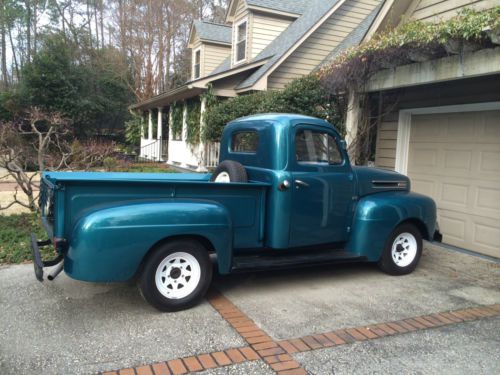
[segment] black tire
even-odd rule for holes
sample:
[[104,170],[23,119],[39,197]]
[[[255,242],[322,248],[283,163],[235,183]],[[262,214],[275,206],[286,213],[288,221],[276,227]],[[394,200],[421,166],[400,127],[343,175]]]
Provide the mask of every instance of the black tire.
[[220,174],[225,173],[229,176],[229,182],[244,182],[242,183],[248,182],[248,177],[246,171],[244,167],[241,163],[234,161],[230,160],[226,160],[218,165],[211,177],[210,181],[215,182],[217,178]]
[[[212,279],[213,266],[210,260],[208,250],[198,241],[186,239],[181,239],[166,243],[161,246],[148,256],[138,282],[138,286],[141,294],[147,302],[160,311],[169,312],[177,311],[187,309],[197,304],[205,295]],[[164,293],[170,293],[167,284],[178,287],[177,294],[184,286],[181,285],[183,279],[187,281],[185,292],[192,287],[195,287],[188,295],[181,297],[170,298]],[[190,263],[196,268],[195,260],[199,266],[199,282],[192,285],[188,284],[192,277],[183,274],[188,270]],[[164,276],[159,275],[161,285],[159,287],[156,281],[157,273],[160,266],[169,256],[174,258],[174,263],[166,263],[162,268],[169,274]],[[190,254],[184,256],[184,261],[189,258],[187,267],[182,272],[182,263],[182,256],[175,257],[176,252],[178,254]],[[190,274],[194,274],[194,270],[191,268]],[[193,283],[198,278],[193,276]],[[177,264],[181,265],[178,267],[174,266]],[[181,261],[176,263],[176,259]]]
[[[396,228],[389,237],[381,257],[378,263],[380,269],[390,275],[403,275],[408,274],[414,271],[418,264],[422,254],[422,235],[419,229],[414,225],[410,223],[403,223]],[[413,258],[404,259],[408,255],[404,255],[405,250],[408,250],[407,254],[413,254],[413,252],[408,249],[414,248],[412,237],[413,237],[416,247],[416,251]],[[395,253],[393,258],[393,244],[395,247]]]

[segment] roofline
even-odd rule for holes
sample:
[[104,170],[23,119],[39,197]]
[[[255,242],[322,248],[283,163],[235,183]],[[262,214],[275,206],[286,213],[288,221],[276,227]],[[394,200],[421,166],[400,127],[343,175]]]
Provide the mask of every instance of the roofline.
[[178,87],[160,94],[154,96],[150,98],[129,106],[128,108],[132,111],[137,110],[145,110],[155,108],[154,103],[168,98],[173,96],[188,92],[189,91],[195,89],[198,91],[204,88],[193,86],[189,84],[185,84],[185,85]]
[[250,69],[264,65],[270,58],[266,58],[243,65],[237,66],[225,71],[203,77],[193,81],[189,81],[188,84],[193,85],[193,87],[203,87],[210,82],[216,80],[229,76],[243,72]]
[[[412,0],[408,0],[400,1],[396,2],[395,0],[385,0],[385,1],[378,15],[377,15],[362,41],[365,42],[369,40],[373,37],[375,33],[379,32],[384,25],[383,25],[386,20],[388,16],[391,16],[390,12],[394,10],[394,8],[398,6],[403,6],[399,13],[398,18],[406,12],[409,13],[411,12],[408,12],[414,4],[417,4]],[[401,21],[400,19],[398,23]]]
[[246,5],[249,10],[275,14],[287,17],[293,18],[297,18],[301,16],[301,14],[299,13],[289,12],[278,10],[271,8],[252,5]]
[[[299,40],[295,42],[293,46],[274,63],[267,70],[254,84],[247,86],[239,87],[237,88],[242,90],[259,84],[261,80],[267,80],[268,76],[280,65],[315,31],[336,11],[347,1],[345,0],[341,0],[331,8],[330,11],[326,12],[324,16],[320,18],[320,20],[307,31],[304,34]],[[267,88],[267,82],[266,85]]]
[[202,38],[200,38],[200,41],[207,43],[216,44],[218,44],[226,46],[231,46],[233,45],[229,42],[225,42],[217,40]]

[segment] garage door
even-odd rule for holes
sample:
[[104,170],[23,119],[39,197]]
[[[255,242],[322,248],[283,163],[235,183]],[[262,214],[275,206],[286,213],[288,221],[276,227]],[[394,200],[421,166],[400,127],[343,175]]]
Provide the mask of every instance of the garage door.
[[440,227],[444,237],[443,242],[500,258],[500,111],[484,111],[447,114],[417,115],[412,116],[408,162],[408,174],[412,181],[412,190],[431,196],[435,199],[438,206],[438,218]]

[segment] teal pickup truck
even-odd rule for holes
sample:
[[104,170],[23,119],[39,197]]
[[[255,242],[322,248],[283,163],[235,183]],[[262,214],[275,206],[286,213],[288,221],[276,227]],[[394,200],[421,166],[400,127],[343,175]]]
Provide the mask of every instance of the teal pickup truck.
[[[422,239],[439,240],[436,222],[436,206],[431,198],[410,192],[410,181],[406,176],[390,171],[373,168],[351,166],[344,142],[333,126],[325,121],[300,115],[268,114],[246,117],[233,121],[225,127],[221,143],[219,167],[211,174],[78,173],[60,172],[45,172],[41,181],[40,202],[42,217],[49,239],[40,242],[33,235],[31,240],[36,277],[43,281],[43,267],[56,266],[48,278],[53,280],[61,270],[74,279],[96,282],[136,280],[143,297],[153,306],[162,311],[175,311],[193,306],[204,296],[211,282],[213,267],[210,255],[215,259],[219,274],[226,274],[237,271],[269,269],[351,261],[376,262],[382,270],[392,275],[406,274],[415,270],[422,252]],[[41,261],[39,246],[54,246],[59,255],[52,261]]]

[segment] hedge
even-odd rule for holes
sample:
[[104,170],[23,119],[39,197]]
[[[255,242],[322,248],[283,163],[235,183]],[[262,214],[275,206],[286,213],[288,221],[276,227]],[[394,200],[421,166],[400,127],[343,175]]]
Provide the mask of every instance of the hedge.
[[338,112],[331,98],[321,86],[318,76],[315,73],[307,76],[297,79],[288,84],[282,91],[273,91],[259,92],[219,101],[207,107],[205,114],[205,125],[202,138],[207,141],[219,141],[221,137],[224,126],[229,122],[237,118],[259,113],[269,113],[273,112],[286,113],[294,113],[313,116],[327,120],[339,126],[339,119]]

